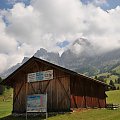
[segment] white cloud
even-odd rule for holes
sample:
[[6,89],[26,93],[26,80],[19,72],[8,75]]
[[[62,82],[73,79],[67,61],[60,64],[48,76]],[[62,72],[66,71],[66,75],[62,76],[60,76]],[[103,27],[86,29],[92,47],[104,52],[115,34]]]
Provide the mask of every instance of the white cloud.
[[5,54],[0,54],[0,72],[4,71],[6,69],[7,65],[7,60]]
[[[14,37],[9,37],[11,36],[7,35],[6,31],[6,27],[5,24],[2,19],[0,15],[0,72],[1,72],[5,70],[13,65],[14,65],[21,60],[19,59],[22,54],[23,53],[18,53],[17,48],[18,45],[17,42]],[[17,57],[12,57],[15,56]],[[11,59],[12,58],[14,59]]]
[[[7,27],[4,22],[0,17],[0,52],[2,55],[3,60],[2,61],[6,60],[4,68],[1,68],[0,72],[1,71],[18,62],[21,61],[23,56],[32,56],[35,52],[35,51],[41,47],[45,48],[50,51],[56,51],[63,52],[65,48],[61,48],[55,44],[68,40],[71,45],[76,38],[81,37],[87,38],[98,52],[108,51],[113,49],[120,48],[120,33],[119,35],[120,27],[120,22],[119,24],[120,16],[120,7],[108,11],[109,13],[103,10],[99,7],[94,6],[94,4],[90,4],[86,5],[82,4],[79,0],[58,0],[60,1],[52,0],[32,0],[30,6],[25,6],[24,3],[15,3],[12,9],[2,11],[7,20],[8,20],[9,24]],[[94,0],[94,2],[99,3],[104,3],[107,1]],[[76,45],[76,51],[81,51],[81,47],[78,45]],[[14,58],[13,62],[9,62],[9,61]],[[0,65],[4,63],[0,61]]]
[[5,27],[6,27],[4,21],[3,23],[1,16],[0,19],[0,53],[11,53],[15,51],[16,51],[17,43],[15,39],[11,37],[10,37],[6,34]]
[[20,62],[21,60],[22,62],[23,56],[22,54],[13,54],[9,55],[0,53],[0,73],[4,71],[10,67],[11,67],[16,64]]

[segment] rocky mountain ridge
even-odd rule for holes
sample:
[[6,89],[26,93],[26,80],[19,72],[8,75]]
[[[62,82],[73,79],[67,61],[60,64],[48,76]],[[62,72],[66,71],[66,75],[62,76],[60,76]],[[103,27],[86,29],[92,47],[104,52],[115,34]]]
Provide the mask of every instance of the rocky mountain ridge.
[[[73,43],[70,48],[63,52],[61,56],[60,57],[59,53],[49,52],[46,50],[42,48],[35,53],[34,56],[44,60],[46,60],[52,63],[59,65],[77,72],[85,74],[89,76],[92,76],[101,73],[109,71],[115,67],[120,65],[120,49],[118,49],[104,53],[100,54],[96,54],[93,47],[90,42],[86,39],[80,38],[73,42]],[[26,61],[30,58],[25,57],[22,62],[23,63],[18,63],[18,64],[10,68],[6,71],[0,75],[3,78],[7,77],[10,74],[14,71]],[[79,50],[78,54],[76,50],[75,51],[76,45],[78,46]]]

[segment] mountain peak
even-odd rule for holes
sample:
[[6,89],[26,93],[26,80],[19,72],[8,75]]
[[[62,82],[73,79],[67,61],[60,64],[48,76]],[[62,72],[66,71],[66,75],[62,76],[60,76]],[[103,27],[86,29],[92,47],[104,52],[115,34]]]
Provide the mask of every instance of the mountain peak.
[[47,54],[47,50],[43,49],[45,48],[40,48],[40,50],[36,50],[38,51],[33,55],[36,57],[38,57],[43,56]]
[[83,38],[80,38],[76,39],[73,43],[73,45],[78,44],[81,46],[90,46],[91,44],[88,39]]

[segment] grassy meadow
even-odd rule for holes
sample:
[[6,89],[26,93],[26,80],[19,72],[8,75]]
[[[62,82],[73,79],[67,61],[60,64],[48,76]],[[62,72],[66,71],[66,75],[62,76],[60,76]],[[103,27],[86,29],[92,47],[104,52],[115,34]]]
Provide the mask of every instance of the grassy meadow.
[[4,117],[5,116],[10,115],[12,110],[12,89],[8,90],[5,90],[4,94],[2,95],[0,95],[0,118]]
[[[54,116],[48,118],[48,120],[120,120],[120,109],[116,110],[100,109],[82,109],[84,110],[79,110],[72,112]],[[3,94],[5,95],[0,96],[0,120],[25,120],[25,117],[14,117],[10,115],[12,110],[12,90],[8,90]],[[120,90],[116,90],[112,91],[110,91],[106,92],[107,96],[108,94],[107,103],[118,103],[116,104],[120,103]],[[28,117],[28,120],[40,120],[42,119],[38,116],[39,117]]]
[[108,97],[107,98],[107,103],[109,103],[120,104],[120,90],[113,90],[111,91],[107,91],[106,93]]

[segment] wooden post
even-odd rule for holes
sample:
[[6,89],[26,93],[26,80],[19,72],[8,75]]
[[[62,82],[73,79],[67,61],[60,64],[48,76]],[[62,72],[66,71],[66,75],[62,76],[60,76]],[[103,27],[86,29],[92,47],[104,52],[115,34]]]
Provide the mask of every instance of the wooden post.
[[47,109],[47,90],[46,92],[46,120],[47,120],[48,116]]
[[28,84],[26,80],[26,82],[26,120],[27,120],[27,96]]

